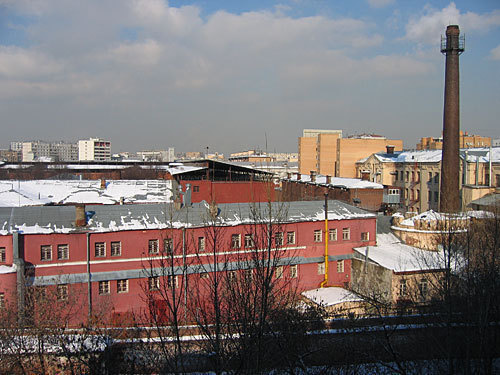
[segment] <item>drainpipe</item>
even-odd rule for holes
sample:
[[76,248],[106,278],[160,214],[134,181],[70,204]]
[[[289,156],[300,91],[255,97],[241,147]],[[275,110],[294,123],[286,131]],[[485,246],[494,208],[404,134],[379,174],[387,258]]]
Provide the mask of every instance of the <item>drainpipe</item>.
[[186,229],[184,226],[182,229],[182,248],[183,262],[183,266],[184,298],[184,319],[186,323],[187,321],[187,279],[186,258]]
[[476,168],[475,181],[475,185],[478,186],[479,182],[478,176],[479,172],[479,157],[476,156]]
[[328,226],[328,193],[325,193],[325,246],[325,252],[324,256],[325,268],[325,277],[324,281],[320,284],[320,287],[325,287],[328,283],[328,239],[329,235]]
[[88,316],[90,320],[92,316],[92,293],[91,282],[90,261],[90,234],[88,231],[86,234],[86,242],[87,264],[87,287],[88,309]]
[[19,324],[24,324],[25,312],[25,293],[26,289],[25,270],[25,263],[23,257],[21,257],[19,246],[19,232],[14,230],[12,234],[13,252],[13,262],[16,267],[16,283],[18,306],[18,320]]
[[492,173],[492,147],[490,142],[489,153],[489,187],[491,187],[493,186],[492,183],[493,178]]

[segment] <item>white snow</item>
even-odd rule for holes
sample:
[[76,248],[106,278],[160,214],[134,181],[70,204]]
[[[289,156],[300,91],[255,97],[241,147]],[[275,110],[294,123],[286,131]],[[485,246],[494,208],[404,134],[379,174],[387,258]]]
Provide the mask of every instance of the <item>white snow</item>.
[[362,301],[362,299],[357,296],[349,291],[343,288],[339,287],[328,287],[324,288],[319,288],[307,291],[302,292],[302,295],[313,302],[319,305],[327,307],[328,306],[332,306],[344,302],[349,302]]
[[334,177],[330,177],[331,181],[327,185],[326,176],[322,175],[316,175],[316,179],[315,182],[311,182],[310,175],[306,174],[302,174],[300,180],[298,180],[296,175],[292,175],[291,181],[299,181],[318,184],[323,185],[334,186],[338,186],[345,187],[351,189],[383,189],[383,185],[376,183],[364,180],[352,178]]
[[161,203],[170,202],[172,196],[173,180],[107,180],[105,189],[101,189],[101,182],[97,180],[30,180],[28,181],[0,181],[0,207],[11,207],[41,205],[52,203],[59,204],[71,203],[104,204],[117,204],[122,197],[125,203]]
[[[444,268],[444,258],[440,252],[430,251],[420,249],[404,244],[391,232],[386,234],[377,234],[377,246],[368,246],[368,258],[372,261],[380,265],[385,268],[398,272],[418,271],[431,270]],[[366,256],[367,247],[353,249],[363,256]]]
[[16,273],[15,272],[17,271],[17,266],[14,264],[10,266],[2,265],[0,265],[0,274]]

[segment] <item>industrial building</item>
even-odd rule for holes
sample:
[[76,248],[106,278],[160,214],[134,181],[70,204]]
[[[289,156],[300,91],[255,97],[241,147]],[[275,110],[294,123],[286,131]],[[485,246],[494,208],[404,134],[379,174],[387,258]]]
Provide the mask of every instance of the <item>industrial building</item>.
[[[208,274],[217,272],[228,277],[252,277],[252,254],[259,254],[261,245],[267,248],[269,240],[256,239],[260,229],[272,229],[270,250],[276,260],[276,278],[286,277],[301,291],[317,288],[327,278],[329,286],[346,286],[351,282],[351,261],[355,248],[376,244],[376,216],[358,208],[336,201],[328,201],[328,227],[325,229],[325,212],[322,201],[305,202],[273,203],[269,212],[267,204],[223,204],[214,206],[203,203],[179,208],[171,204],[99,205],[20,207],[0,208],[0,302],[3,306],[23,300],[21,296],[31,287],[50,288],[57,290],[59,300],[71,300],[78,309],[72,323],[76,325],[98,310],[113,321],[122,320],[148,307],[148,299],[144,297],[146,292],[152,299],[161,298],[158,285],[167,285],[185,296],[186,308]],[[328,240],[328,277],[325,277],[325,244]],[[262,224],[262,217],[271,211],[272,220]],[[167,272],[163,267],[167,258],[173,262]],[[210,234],[218,232],[216,245]]]

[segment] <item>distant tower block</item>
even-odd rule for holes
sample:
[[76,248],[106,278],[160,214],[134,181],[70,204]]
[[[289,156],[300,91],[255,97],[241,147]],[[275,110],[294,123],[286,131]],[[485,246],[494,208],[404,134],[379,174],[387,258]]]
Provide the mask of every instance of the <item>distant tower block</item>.
[[440,193],[440,211],[449,213],[458,212],[461,208],[461,203],[459,191],[459,132],[460,128],[459,123],[459,56],[464,50],[464,38],[460,36],[460,31],[458,25],[449,25],[446,30],[446,38],[442,38],[441,45],[441,52],[446,55],[445,78],[444,112],[443,123],[443,140]]

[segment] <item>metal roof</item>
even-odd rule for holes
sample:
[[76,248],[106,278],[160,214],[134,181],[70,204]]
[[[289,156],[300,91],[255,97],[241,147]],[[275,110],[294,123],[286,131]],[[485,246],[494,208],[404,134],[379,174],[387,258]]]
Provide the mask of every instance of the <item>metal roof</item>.
[[[0,234],[6,234],[18,229],[26,233],[65,233],[84,230],[100,232],[127,230],[156,229],[204,226],[211,223],[210,209],[208,204],[203,202],[176,210],[173,204],[88,205],[84,209],[90,217],[88,224],[85,228],[75,228],[74,224],[76,212],[74,206],[48,206],[32,207],[0,208]],[[270,206],[266,203],[243,203],[221,204],[216,207],[216,221],[218,225],[229,226],[248,223],[261,222],[266,222],[270,216],[277,222],[295,222],[324,220],[324,201],[296,201],[294,202],[278,203],[274,202]],[[342,220],[360,218],[376,218],[373,214],[343,202],[333,200],[328,202],[328,212],[329,220]]]

